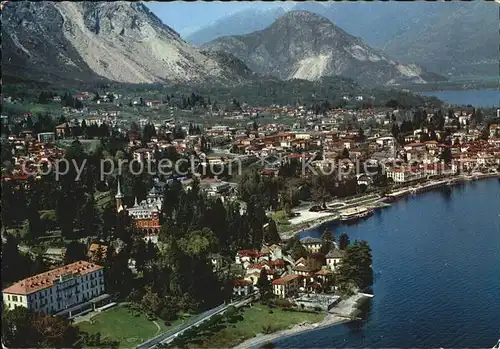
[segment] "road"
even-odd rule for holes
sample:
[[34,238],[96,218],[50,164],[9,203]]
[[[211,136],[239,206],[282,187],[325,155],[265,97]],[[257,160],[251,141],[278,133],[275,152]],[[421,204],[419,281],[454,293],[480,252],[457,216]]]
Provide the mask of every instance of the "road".
[[185,323],[146,341],[138,346],[137,345],[137,349],[150,349],[160,344],[168,344],[175,338],[182,333],[187,330],[198,325],[216,315],[222,313],[232,306],[239,307],[253,300],[255,293],[242,299],[228,304],[222,304],[199,315]]

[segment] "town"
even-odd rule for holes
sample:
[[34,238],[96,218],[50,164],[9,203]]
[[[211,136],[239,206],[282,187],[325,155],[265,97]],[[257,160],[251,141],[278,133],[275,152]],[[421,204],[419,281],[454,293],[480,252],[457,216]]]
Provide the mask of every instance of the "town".
[[[8,347],[131,347],[150,348],[161,345],[176,347],[234,346],[261,333],[271,333],[305,322],[330,324],[357,317],[359,303],[370,296],[373,279],[371,249],[367,241],[351,241],[346,233],[324,229],[320,238],[300,236],[303,231],[332,221],[355,222],[388,205],[400,196],[426,189],[484,177],[498,177],[500,170],[500,110],[483,110],[465,106],[403,107],[394,98],[372,108],[373,95],[342,95],[340,104],[250,106],[234,100],[223,106],[198,95],[160,100],[126,96],[113,90],[59,95],[41,92],[36,105],[47,107],[42,113],[5,108],[13,112],[2,114],[2,235],[4,323],[3,342]],[[4,96],[4,105],[17,105],[16,97]],[[33,335],[28,336],[15,330],[20,326]],[[113,328],[115,322],[124,328]]]

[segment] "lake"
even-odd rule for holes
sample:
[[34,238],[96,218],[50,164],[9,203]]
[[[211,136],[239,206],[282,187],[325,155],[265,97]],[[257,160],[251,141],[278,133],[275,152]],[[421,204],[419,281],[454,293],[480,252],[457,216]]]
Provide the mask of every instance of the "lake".
[[375,296],[363,309],[363,320],[335,326],[280,339],[276,343],[278,348],[464,348],[491,348],[500,337],[500,180],[488,179],[457,186],[452,189],[448,187],[402,199],[388,208],[382,209],[369,219],[356,225],[347,226],[331,224],[301,234],[305,236],[318,236],[327,228],[339,235],[346,231],[352,239],[368,240],[372,248],[375,281],[373,288]]
[[429,96],[434,96],[442,100],[447,103],[452,104],[472,105],[475,107],[493,107],[498,108],[500,104],[500,93],[498,89],[481,89],[479,90],[447,90],[441,91],[421,92],[422,95]]

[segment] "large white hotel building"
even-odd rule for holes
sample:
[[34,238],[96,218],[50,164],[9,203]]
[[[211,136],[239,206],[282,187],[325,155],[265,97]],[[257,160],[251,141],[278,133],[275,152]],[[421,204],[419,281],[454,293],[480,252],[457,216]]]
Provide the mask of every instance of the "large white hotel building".
[[103,267],[86,261],[78,261],[22,280],[17,282],[3,290],[3,301],[8,310],[20,306],[46,314],[58,315],[72,317],[78,314],[96,309],[97,306],[109,300],[110,296],[105,293],[104,276]]

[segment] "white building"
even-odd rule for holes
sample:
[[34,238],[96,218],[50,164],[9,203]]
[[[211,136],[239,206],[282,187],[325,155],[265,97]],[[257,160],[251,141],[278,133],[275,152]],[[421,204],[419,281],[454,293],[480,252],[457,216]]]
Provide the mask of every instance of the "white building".
[[323,243],[322,239],[309,237],[307,237],[300,240],[301,244],[311,253],[315,253],[319,252],[323,244]]
[[290,274],[283,277],[272,282],[273,290],[273,294],[281,298],[287,298],[296,294],[299,290],[301,277],[296,274]]
[[376,139],[376,143],[381,147],[391,147],[395,145],[396,144],[396,140],[394,137],[388,136],[386,137],[378,137],[380,138]]
[[103,302],[109,300],[110,296],[105,293],[103,267],[95,264],[84,261],[78,261],[25,279],[17,282],[9,287],[3,290],[3,301],[6,307],[10,309],[20,306],[47,314],[51,314],[72,317],[83,312],[93,310]]
[[327,266],[330,270],[335,271],[341,263],[342,261],[343,256],[343,252],[336,248],[330,250],[326,256],[326,262]]
[[392,178],[395,183],[403,183],[412,181],[420,179],[425,177],[424,173],[422,171],[418,171],[407,168],[393,168],[389,170],[386,172],[387,178]]
[[53,132],[46,132],[42,133],[38,133],[37,138],[39,142],[47,143],[56,141],[55,140],[55,133]]

